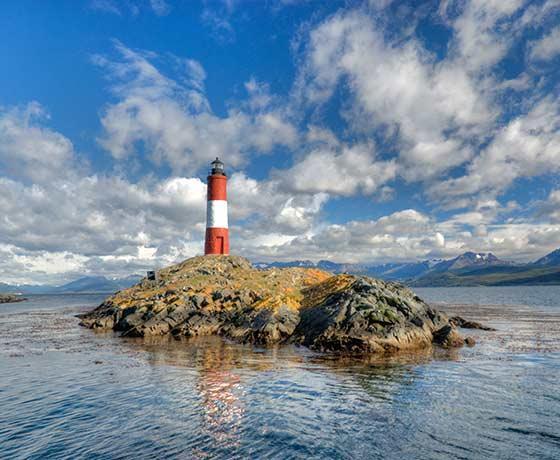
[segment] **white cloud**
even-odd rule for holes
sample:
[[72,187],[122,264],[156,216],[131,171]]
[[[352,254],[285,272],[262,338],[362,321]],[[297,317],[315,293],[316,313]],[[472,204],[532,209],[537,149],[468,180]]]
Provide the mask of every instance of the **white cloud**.
[[39,183],[43,183],[57,177],[64,177],[67,173],[66,169],[73,159],[73,145],[67,138],[47,128],[40,126],[41,121],[48,118],[48,114],[39,103],[33,102],[24,107],[7,109],[0,108],[0,164],[5,174]]
[[305,65],[297,85],[299,93],[310,106],[330,99],[341,81],[345,82],[353,98],[351,111],[347,112],[353,123],[368,131],[373,131],[383,126],[398,133],[402,175],[410,179],[426,179],[467,161],[472,155],[472,139],[484,135],[495,118],[494,109],[478,88],[477,82],[457,63],[439,62],[413,39],[401,44],[387,43],[370,18],[361,12],[338,13],[312,30],[305,58]]
[[470,164],[466,175],[458,178],[453,178],[432,186],[430,192],[433,197],[440,198],[455,199],[460,196],[474,195],[482,192],[495,196],[509,187],[519,177],[530,177],[560,171],[560,108],[559,99],[549,96],[537,102],[528,114],[515,118],[500,130],[489,145]]
[[382,10],[390,6],[393,1],[394,0],[369,0],[369,6],[375,9]]
[[324,193],[319,193],[312,195],[308,200],[302,200],[295,197],[291,197],[287,199],[274,217],[274,223],[276,228],[281,229],[288,229],[291,233],[308,231],[314,223],[317,215],[320,211],[325,203],[328,199],[328,195]]
[[242,173],[234,173],[229,180],[228,190],[230,209],[230,214],[233,220],[249,219],[250,223],[244,226],[251,228],[251,232],[255,235],[266,233],[281,233],[288,236],[292,236],[310,231],[316,223],[322,207],[328,199],[328,195],[322,192],[294,195],[283,188],[281,183],[275,180],[259,181],[248,177]]
[[314,193],[324,192],[332,195],[351,196],[359,192],[370,195],[385,183],[395,178],[397,167],[395,161],[376,161],[374,149],[371,144],[357,144],[352,146],[323,144],[313,149],[300,161],[288,170],[281,171],[277,174],[287,189],[297,192]]
[[[511,45],[513,37],[511,30],[515,25],[513,16],[524,4],[526,0],[472,0],[464,3],[463,12],[453,23],[455,34],[453,45],[457,60],[470,72],[475,72],[487,70],[502,59]],[[453,1],[448,3],[456,8],[458,2]]]
[[108,71],[108,76],[113,83],[112,89],[119,101],[106,107],[101,120],[105,132],[99,142],[117,159],[123,159],[138,152],[138,145],[142,145],[152,162],[169,164],[175,173],[193,172],[207,163],[210,158],[221,157],[231,166],[241,166],[250,154],[266,153],[278,145],[294,146],[298,133],[279,108],[267,107],[248,113],[238,109],[230,109],[226,117],[220,117],[213,114],[206,96],[202,91],[205,72],[200,64],[192,60],[186,61],[190,84],[186,86],[166,77],[151,63],[147,54],[133,51],[117,42],[116,47],[123,60],[111,61],[97,55],[93,61]]
[[552,189],[547,198],[544,202],[539,203],[536,215],[538,216],[536,217],[543,220],[546,222],[552,222],[558,224],[560,223],[560,189]]
[[206,73],[204,69],[201,64],[197,61],[192,59],[185,60],[185,64],[187,76],[187,80],[196,90],[200,91],[204,91],[204,82],[206,78]]
[[374,221],[352,221],[345,224],[327,225],[322,227],[315,233],[296,237],[274,248],[269,247],[263,248],[247,245],[243,246],[243,251],[247,251],[253,258],[266,260],[271,259],[290,260],[302,258],[316,260],[325,259],[343,262],[369,262],[393,260],[408,260],[429,255],[442,244],[442,235],[432,230],[433,226],[429,217],[414,210],[410,209],[391,214]]
[[528,6],[524,12],[519,22],[524,26],[540,26],[548,20],[554,17],[555,13],[557,13],[560,8],[560,0],[547,0],[542,3],[533,3]]
[[546,35],[537,41],[530,43],[529,47],[531,59],[542,61],[549,60],[560,54],[560,25],[554,28]]
[[0,202],[0,211],[5,217],[0,223],[0,232],[6,242],[27,250],[69,251],[82,254],[101,255],[112,253],[136,253],[138,245],[145,244],[147,234],[150,243],[155,245],[169,240],[178,241],[201,237],[204,223],[205,195],[200,191],[206,188],[198,179],[188,180],[170,179],[160,183],[148,183],[132,184],[118,177],[93,176],[74,177],[71,181],[57,180],[43,186],[33,185],[29,186],[2,178],[0,182],[0,192],[9,199]]
[[521,222],[517,223],[490,223],[486,226],[475,225],[477,220],[488,221],[484,218],[473,216],[469,225],[453,219],[440,222],[414,209],[401,211],[370,221],[351,221],[344,224],[332,224],[319,227],[316,232],[286,239],[276,238],[266,245],[254,244],[252,240],[242,238],[236,242],[236,248],[256,260],[268,261],[275,260],[295,260],[308,259],[316,261],[323,259],[341,262],[370,263],[385,263],[391,261],[402,261],[423,260],[431,258],[453,257],[466,251],[492,252],[504,259],[520,261],[532,261],[557,248],[560,235],[560,225]]
[[[205,218],[206,186],[199,178],[172,177],[162,180],[147,177],[134,184],[117,175],[99,175],[88,172],[86,167],[78,164],[76,153],[67,138],[43,125],[45,111],[34,102],[25,108],[7,109],[0,112],[0,163],[2,170],[0,177],[0,232],[2,244],[10,248],[2,254],[9,259],[4,266],[3,278],[24,276],[28,272],[38,279],[46,279],[50,273],[52,279],[66,270],[71,271],[78,265],[85,269],[85,263],[92,258],[108,256],[122,259],[126,264],[146,258],[145,247],[190,248],[193,241],[200,246],[197,252],[201,252]],[[165,261],[167,255],[164,249],[160,254],[160,261]],[[10,270],[15,264],[23,268],[16,271]]]

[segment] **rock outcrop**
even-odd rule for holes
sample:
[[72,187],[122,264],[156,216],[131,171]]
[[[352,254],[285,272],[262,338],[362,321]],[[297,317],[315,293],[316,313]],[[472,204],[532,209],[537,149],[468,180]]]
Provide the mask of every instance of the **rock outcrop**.
[[17,295],[11,294],[0,294],[0,304],[5,303],[11,303],[24,301],[28,300],[25,298]]
[[427,347],[434,343],[449,347],[461,346],[465,341],[456,329],[457,319],[452,322],[445,314],[434,309],[402,285],[361,276],[343,274],[335,275],[318,269],[294,268],[257,270],[245,258],[234,256],[200,256],[159,271],[156,281],[143,280],[135,286],[117,293],[107,299],[93,311],[81,316],[81,325],[89,328],[120,331],[124,336],[143,336],[164,335],[183,336],[220,335],[236,341],[256,344],[297,343],[317,350],[383,353]]

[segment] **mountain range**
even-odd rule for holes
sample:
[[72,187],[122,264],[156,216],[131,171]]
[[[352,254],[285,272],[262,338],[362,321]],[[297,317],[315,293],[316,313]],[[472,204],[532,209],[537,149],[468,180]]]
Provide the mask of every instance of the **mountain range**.
[[[560,284],[560,248],[533,262],[527,263],[518,263],[502,260],[491,253],[466,252],[452,259],[433,259],[415,262],[376,264],[366,264],[338,263],[325,260],[314,262],[307,260],[299,260],[287,262],[255,263],[255,268],[279,268],[294,267],[317,268],[336,273],[362,274],[386,280],[399,281],[414,287],[435,286],[479,286]],[[102,276],[86,276],[60,286],[42,285],[14,285],[0,282],[0,292],[28,294],[112,293],[129,287],[139,282],[143,276],[134,274],[126,277],[112,279]]]
[[491,253],[466,252],[452,259],[434,259],[415,262],[378,264],[359,264],[337,263],[326,261],[320,261],[316,263],[306,260],[287,262],[257,263],[256,266],[261,268],[280,267],[314,267],[338,273],[346,272],[356,274],[363,274],[387,280],[399,281],[409,285],[418,287],[431,286],[479,286],[560,284],[560,249],[558,249],[533,262],[527,263],[519,263],[502,260]]
[[86,276],[60,286],[40,285],[29,285],[31,284],[18,285],[8,284],[0,282],[0,292],[18,293],[25,294],[60,294],[83,293],[111,293],[131,286],[137,283],[143,277],[140,275],[130,275],[124,278],[118,278],[112,279],[101,276]]

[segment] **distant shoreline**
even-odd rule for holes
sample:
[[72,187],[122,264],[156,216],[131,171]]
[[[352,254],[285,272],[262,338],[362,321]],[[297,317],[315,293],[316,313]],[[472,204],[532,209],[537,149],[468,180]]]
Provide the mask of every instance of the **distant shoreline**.
[[[444,289],[453,288],[487,288],[520,287],[527,287],[560,286],[560,283],[522,284],[506,284],[486,285],[482,284],[478,285],[444,285],[446,284],[438,285],[423,285],[409,284],[405,282],[396,280],[382,280],[384,281],[393,282],[404,285],[413,290],[419,288],[423,289],[430,288]],[[84,295],[112,295],[119,291],[96,291],[94,292],[65,292],[61,293],[51,292],[46,292],[22,293],[21,295],[32,297],[35,296],[61,296]],[[0,294],[0,296],[9,295],[7,294]]]

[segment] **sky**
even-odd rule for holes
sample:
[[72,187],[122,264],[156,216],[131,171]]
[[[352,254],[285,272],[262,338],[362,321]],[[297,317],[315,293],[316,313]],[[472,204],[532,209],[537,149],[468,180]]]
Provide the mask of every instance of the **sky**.
[[560,246],[560,0],[323,1],[305,0],[82,0],[53,1],[7,0],[0,5],[0,281],[15,283],[62,283],[84,275],[124,276],[163,266],[203,253],[207,175],[210,161],[219,155],[227,169],[231,252],[255,261],[328,260],[340,262],[381,263],[452,257],[469,250],[493,253],[506,260],[532,261]]

